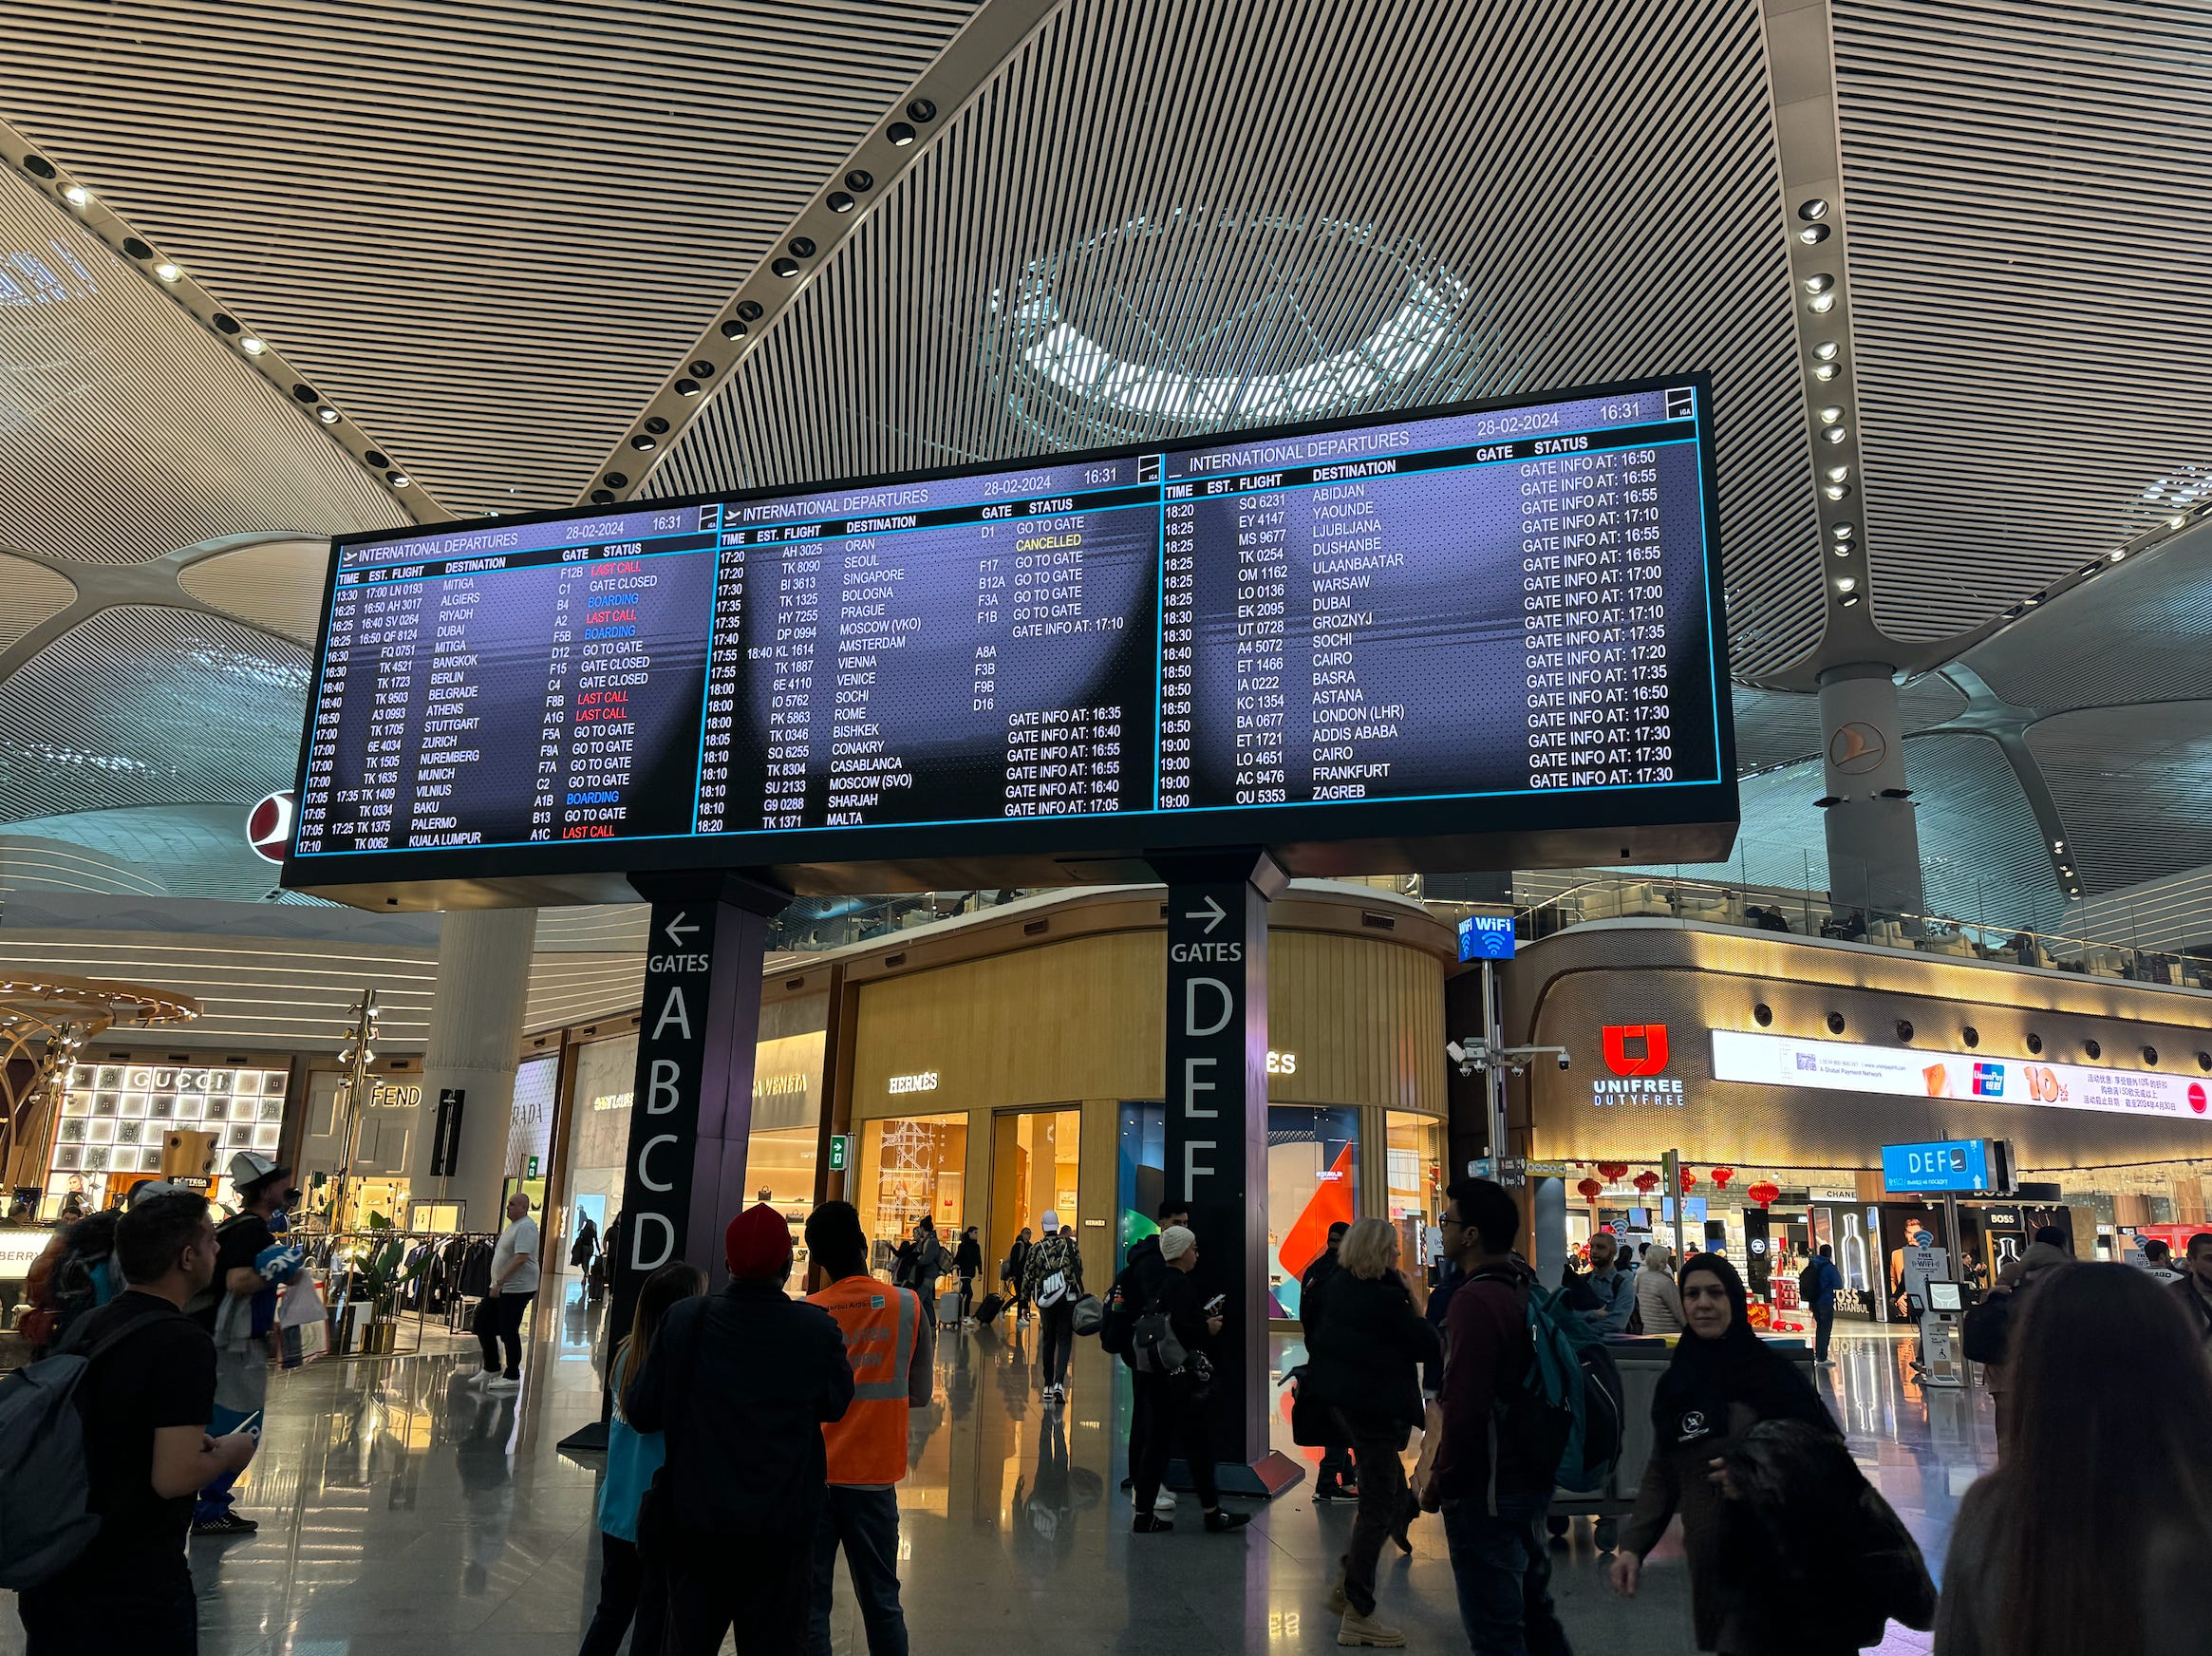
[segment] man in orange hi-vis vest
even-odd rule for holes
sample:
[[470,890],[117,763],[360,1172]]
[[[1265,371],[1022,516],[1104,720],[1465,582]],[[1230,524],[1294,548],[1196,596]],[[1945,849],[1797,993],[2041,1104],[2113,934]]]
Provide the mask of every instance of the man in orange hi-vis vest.
[[908,1470],[909,1407],[929,1403],[933,1394],[933,1329],[917,1295],[868,1274],[868,1242],[853,1206],[832,1200],[817,1207],[805,1223],[811,1303],[828,1311],[842,1330],[854,1380],[853,1401],[841,1420],[823,1426],[830,1499],[817,1523],[813,1554],[813,1591],[807,1645],[808,1656],[829,1656],[835,1557],[842,1545],[856,1592],[871,1656],[907,1656],[909,1645],[896,1575],[899,1542],[895,1486]]

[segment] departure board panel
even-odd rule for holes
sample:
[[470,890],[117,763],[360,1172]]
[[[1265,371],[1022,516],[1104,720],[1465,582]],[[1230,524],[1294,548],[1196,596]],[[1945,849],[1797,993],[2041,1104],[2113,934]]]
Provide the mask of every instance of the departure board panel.
[[839,870],[1005,873],[1209,844],[1363,845],[1385,861],[1414,845],[1533,831],[1565,856],[1574,832],[1732,827],[1735,805],[1715,582],[1708,386],[1691,375],[1528,402],[1156,444],[985,468],[341,538],[336,544],[286,880],[295,886],[714,866],[768,870],[836,890]]

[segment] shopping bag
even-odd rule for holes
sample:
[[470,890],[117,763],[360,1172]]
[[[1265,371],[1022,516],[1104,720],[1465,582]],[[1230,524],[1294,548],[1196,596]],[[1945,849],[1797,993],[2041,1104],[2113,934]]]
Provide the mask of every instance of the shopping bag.
[[327,1308],[313,1280],[303,1276],[286,1289],[280,1298],[276,1320],[280,1364],[284,1369],[295,1368],[328,1353],[329,1344]]

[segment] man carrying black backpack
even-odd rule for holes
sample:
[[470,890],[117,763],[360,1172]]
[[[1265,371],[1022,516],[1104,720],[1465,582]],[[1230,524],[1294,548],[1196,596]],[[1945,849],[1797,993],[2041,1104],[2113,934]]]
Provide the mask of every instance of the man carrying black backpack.
[[1533,1656],[1564,1656],[1570,1649],[1549,1594],[1550,1563],[1544,1530],[1560,1454],[1556,1441],[1546,1448],[1522,1440],[1509,1402],[1519,1395],[1533,1350],[1523,1299],[1533,1276],[1513,1251],[1521,1230],[1518,1204],[1504,1188],[1490,1180],[1464,1177],[1450,1184],[1442,1227],[1445,1253],[1467,1274],[1451,1298],[1446,1323],[1446,1360],[1441,1391],[1442,1437],[1429,1486],[1428,1504],[1440,1505],[1467,1636],[1474,1653],[1528,1650]]
[[216,1353],[212,1338],[182,1309],[213,1278],[217,1250],[204,1196],[188,1191],[147,1199],[119,1218],[114,1250],[127,1290],[76,1321],[64,1343],[64,1352],[88,1358],[72,1400],[82,1421],[85,1474],[84,1510],[99,1519],[99,1528],[74,1558],[18,1595],[28,1656],[192,1656],[197,1650],[197,1602],[184,1551],[196,1492],[215,1477],[242,1468],[253,1455],[258,1435],[250,1430],[212,1439],[205,1430],[214,1409]]

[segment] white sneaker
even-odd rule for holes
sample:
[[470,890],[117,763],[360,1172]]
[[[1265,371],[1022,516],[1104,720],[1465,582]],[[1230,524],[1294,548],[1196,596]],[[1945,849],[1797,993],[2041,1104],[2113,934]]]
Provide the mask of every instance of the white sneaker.
[[1356,1609],[1346,1609],[1336,1641],[1340,1647],[1396,1648],[1404,1647],[1407,1642],[1403,1632],[1367,1616],[1362,1616]]
[[1176,1498],[1173,1494],[1163,1488],[1156,1493],[1153,1511],[1157,1514],[1169,1514],[1174,1512],[1176,1505]]
[[484,1389],[490,1392],[507,1393],[519,1391],[521,1383],[519,1378],[509,1378],[502,1376],[486,1383]]

